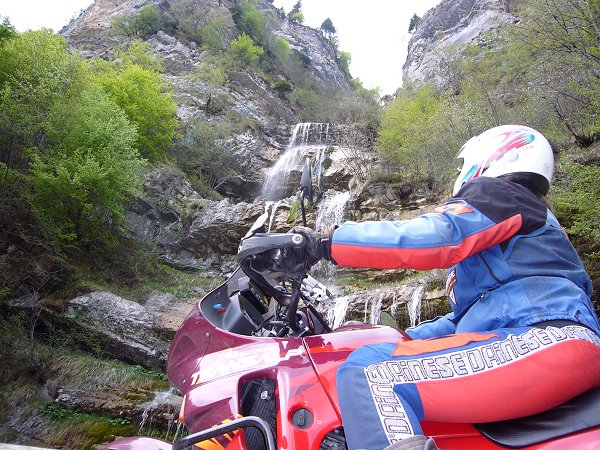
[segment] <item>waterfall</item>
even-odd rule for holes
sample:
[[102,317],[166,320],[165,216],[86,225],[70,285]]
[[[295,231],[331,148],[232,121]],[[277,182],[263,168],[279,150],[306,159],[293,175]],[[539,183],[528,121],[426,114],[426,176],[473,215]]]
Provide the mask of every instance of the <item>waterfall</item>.
[[318,206],[315,220],[316,224],[316,229],[327,229],[342,223],[346,205],[350,197],[350,192],[344,192],[328,191],[320,202]]
[[307,157],[311,157],[313,162],[312,167],[319,187],[322,179],[323,169],[323,163],[325,159],[327,145],[329,138],[329,124],[321,123],[299,123],[295,127],[285,152],[281,156],[277,162],[269,169],[266,175],[262,191],[263,196],[270,201],[279,200],[286,196],[287,184],[290,175],[292,171],[301,171],[304,162]]
[[180,438],[180,434],[181,436],[185,431],[187,434],[186,427],[186,426],[182,424],[182,423],[178,421],[177,427],[173,438],[171,442],[174,443]]
[[413,327],[420,322],[421,314],[421,305],[425,289],[424,286],[420,285],[415,290],[410,298],[407,303],[409,318],[411,327]]
[[345,296],[335,298],[334,306],[327,311],[327,321],[331,328],[334,329],[340,327],[344,323],[347,311],[350,304],[350,297]]
[[281,201],[274,202],[268,201],[266,204],[265,208],[265,212],[269,213],[269,222],[268,227],[266,231],[270,233],[274,222],[276,214],[276,212],[278,208],[281,203]]
[[326,147],[322,147],[316,150],[316,154],[312,162],[311,172],[316,175],[316,185],[320,187],[322,186],[323,177],[324,171],[324,165],[327,154],[326,152],[327,148]]
[[380,294],[376,301],[372,301],[371,303],[370,314],[370,319],[369,323],[372,324],[376,324],[379,322],[379,318],[381,313],[381,309],[383,304],[384,298],[384,294]]
[[[315,222],[315,228],[318,230],[327,230],[339,225],[343,222],[344,214],[346,205],[350,197],[350,192],[338,192],[331,190],[324,195],[317,208]],[[321,261],[313,267],[312,272],[316,276],[324,281],[330,290],[334,295],[338,290],[336,283],[336,266],[326,261]],[[347,308],[347,304],[344,310],[344,315]]]
[[154,398],[150,401],[141,406],[144,408],[142,412],[140,423],[138,427],[138,434],[142,435],[145,426],[148,430],[152,430],[155,415],[164,413],[168,410],[168,423],[167,436],[169,434],[175,419],[175,412],[169,401],[174,396],[175,392],[175,388],[170,388],[166,391],[160,392],[155,392]]

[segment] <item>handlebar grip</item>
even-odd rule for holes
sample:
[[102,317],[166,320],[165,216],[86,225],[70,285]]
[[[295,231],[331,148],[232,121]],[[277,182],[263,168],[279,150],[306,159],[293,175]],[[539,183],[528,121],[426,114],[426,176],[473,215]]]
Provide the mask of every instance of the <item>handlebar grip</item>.
[[305,244],[305,239],[303,235],[290,233],[280,234],[258,233],[242,240],[238,249],[238,261],[241,261],[249,256],[256,255],[270,250],[282,248],[302,248]]

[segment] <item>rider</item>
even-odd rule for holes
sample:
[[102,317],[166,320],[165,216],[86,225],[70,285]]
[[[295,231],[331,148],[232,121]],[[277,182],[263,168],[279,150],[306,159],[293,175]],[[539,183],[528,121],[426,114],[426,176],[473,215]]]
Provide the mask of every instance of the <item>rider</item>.
[[600,384],[600,326],[590,301],[591,283],[575,250],[544,201],[553,175],[553,153],[548,141],[538,132],[528,127],[508,125],[493,128],[469,140],[462,148],[459,157],[464,159],[462,170],[455,184],[452,198],[433,212],[408,221],[345,222],[327,237],[303,228],[294,230],[308,238],[307,257],[311,264],[322,257],[343,266],[391,269],[408,267],[420,270],[449,268],[446,289],[452,312],[405,330],[414,340],[368,345],[356,350],[338,370],[337,383],[344,428],[349,449],[436,449],[435,443],[424,436],[420,424],[423,420],[462,423],[491,422],[535,414],[556,406]]

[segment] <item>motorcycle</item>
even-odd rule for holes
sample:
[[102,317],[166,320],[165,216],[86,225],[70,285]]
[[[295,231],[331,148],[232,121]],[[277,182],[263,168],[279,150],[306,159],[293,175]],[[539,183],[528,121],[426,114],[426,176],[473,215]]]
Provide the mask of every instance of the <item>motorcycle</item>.
[[[365,324],[353,322],[332,330],[319,310],[333,301],[326,287],[306,273],[308,268],[302,258],[305,241],[303,235],[291,233],[265,233],[268,216],[265,212],[240,242],[238,254],[239,267],[224,283],[206,295],[188,315],[175,337],[170,349],[167,372],[170,382],[184,395],[179,420],[189,428],[191,434],[173,443],[146,437],[133,437],[118,440],[105,447],[110,450],[213,450],[226,448],[230,450],[343,450],[347,449],[342,425],[336,386],[336,370],[352,351],[366,344],[409,340],[409,336],[395,327],[391,316],[386,317],[391,326]],[[595,389],[551,410],[534,416],[494,423],[474,424],[423,422],[422,427],[425,434],[433,438],[441,450],[496,450],[506,448],[518,448],[528,450],[600,450],[600,389]],[[313,197],[309,169],[306,165],[302,175],[301,206],[305,222],[304,199]]]

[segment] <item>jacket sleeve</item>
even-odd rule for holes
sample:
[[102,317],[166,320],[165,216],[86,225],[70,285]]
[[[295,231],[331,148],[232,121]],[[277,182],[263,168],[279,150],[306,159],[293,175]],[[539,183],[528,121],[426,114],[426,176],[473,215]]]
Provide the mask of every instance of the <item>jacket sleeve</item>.
[[[479,177],[465,185],[458,195],[432,213],[407,221],[394,221],[348,222],[341,225],[335,232],[332,239],[332,257],[341,266],[388,269],[411,268],[419,270],[428,270],[436,268],[448,268],[474,254],[508,239],[519,232],[524,224],[520,204],[507,189],[506,182],[496,179]],[[546,209],[544,206],[543,214],[545,222]]]
[[414,327],[409,328],[404,331],[413,339],[425,339],[442,336],[455,333],[456,329],[456,324],[451,320],[455,317],[452,312],[444,316],[439,316],[431,320],[425,321]]

